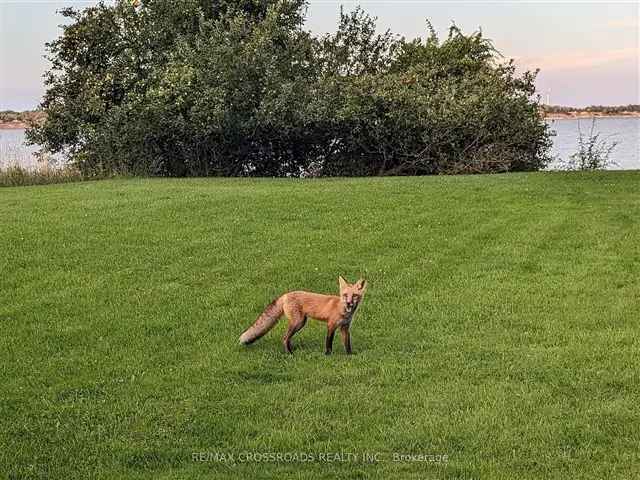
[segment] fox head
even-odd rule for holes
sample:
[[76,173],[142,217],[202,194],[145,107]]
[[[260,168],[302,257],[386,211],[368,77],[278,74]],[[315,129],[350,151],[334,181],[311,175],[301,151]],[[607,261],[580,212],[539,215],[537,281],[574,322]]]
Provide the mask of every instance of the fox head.
[[365,292],[367,283],[363,278],[352,284],[348,283],[342,276],[339,276],[340,297],[342,302],[348,311],[353,311],[361,301]]

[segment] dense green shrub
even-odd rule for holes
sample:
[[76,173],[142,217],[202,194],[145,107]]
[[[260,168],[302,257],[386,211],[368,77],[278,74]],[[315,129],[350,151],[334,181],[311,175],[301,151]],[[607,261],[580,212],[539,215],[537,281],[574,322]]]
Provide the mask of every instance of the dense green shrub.
[[51,152],[65,152],[86,175],[120,172],[158,175],[287,176],[312,175],[393,175],[537,170],[548,162],[549,133],[533,98],[535,74],[515,75],[513,63],[501,63],[499,55],[480,33],[465,35],[454,26],[442,43],[431,30],[426,40],[407,41],[388,32],[377,34],[374,20],[359,9],[342,14],[336,34],[314,37],[303,29],[305,0],[183,1],[146,0],[140,3],[119,1],[112,6],[100,5],[80,11],[65,9],[62,13],[73,20],[61,37],[48,45],[53,66],[46,76],[47,89],[42,105],[47,120],[28,132],[29,139]]

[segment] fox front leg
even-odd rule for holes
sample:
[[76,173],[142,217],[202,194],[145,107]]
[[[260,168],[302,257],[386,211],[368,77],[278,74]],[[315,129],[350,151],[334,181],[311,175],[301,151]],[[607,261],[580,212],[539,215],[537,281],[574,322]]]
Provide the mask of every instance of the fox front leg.
[[349,327],[348,325],[344,325],[340,327],[341,329],[341,333],[342,339],[346,354],[351,354],[352,352],[350,334]]
[[332,352],[332,347],[336,326],[334,325],[329,324],[327,328],[326,342],[325,347],[325,355],[330,355]]

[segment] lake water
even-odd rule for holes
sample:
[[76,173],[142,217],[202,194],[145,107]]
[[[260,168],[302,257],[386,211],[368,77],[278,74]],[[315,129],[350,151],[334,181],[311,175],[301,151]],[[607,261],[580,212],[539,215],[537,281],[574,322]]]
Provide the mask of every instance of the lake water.
[[0,129],[0,169],[12,165],[18,165],[27,168],[33,168],[37,166],[37,161],[33,154],[38,148],[34,146],[28,146],[24,144],[25,137],[23,129]]
[[[611,154],[610,160],[616,164],[609,167],[611,169],[635,170],[640,168],[640,117],[601,117],[595,119],[594,133],[600,133],[600,138],[610,143],[618,143]],[[581,131],[584,136],[590,135],[593,119],[588,118],[583,119],[556,119],[547,121],[551,128],[557,135],[553,137],[553,143],[552,152],[554,157],[566,160],[578,150],[578,139]]]
[[[615,169],[640,169],[640,118],[621,118],[609,117],[596,119],[594,132],[600,133],[602,139],[618,143],[611,156],[611,160],[616,164],[608,168]],[[592,119],[557,119],[548,121],[551,128],[557,135],[553,137],[553,147],[552,152],[554,157],[567,160],[569,156],[577,151],[579,132],[588,135],[591,129]],[[37,167],[37,160],[32,156],[37,148],[24,145],[24,129],[0,129],[0,167],[15,164],[30,168]]]

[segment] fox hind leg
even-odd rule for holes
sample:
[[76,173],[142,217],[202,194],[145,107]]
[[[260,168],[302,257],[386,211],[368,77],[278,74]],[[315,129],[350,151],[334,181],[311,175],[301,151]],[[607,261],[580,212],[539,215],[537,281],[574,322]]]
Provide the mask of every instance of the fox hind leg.
[[293,353],[291,343],[291,338],[300,330],[305,326],[307,319],[299,310],[293,310],[288,313],[289,322],[287,330],[283,338],[283,343],[285,352],[290,354]]

